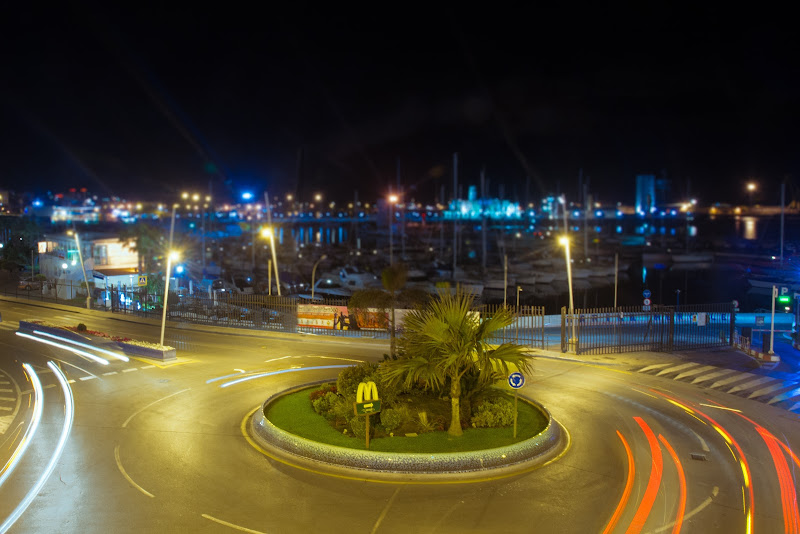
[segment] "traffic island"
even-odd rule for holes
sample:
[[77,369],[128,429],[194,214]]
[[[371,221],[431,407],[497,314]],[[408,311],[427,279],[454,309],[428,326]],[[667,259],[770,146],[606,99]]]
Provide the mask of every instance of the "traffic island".
[[521,474],[551,462],[563,455],[569,447],[570,440],[568,432],[558,423],[542,405],[529,399],[522,399],[539,410],[546,420],[546,427],[533,437],[500,447],[448,453],[426,453],[382,452],[329,445],[295,435],[278,427],[267,418],[271,405],[286,395],[308,388],[315,384],[307,384],[273,395],[244,419],[242,429],[249,441],[263,453],[277,461],[299,468],[330,475],[367,480],[426,483],[456,482],[472,482]]

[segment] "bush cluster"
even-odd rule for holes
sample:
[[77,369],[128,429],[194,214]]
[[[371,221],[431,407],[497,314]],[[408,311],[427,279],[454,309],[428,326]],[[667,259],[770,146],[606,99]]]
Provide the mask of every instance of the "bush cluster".
[[513,424],[514,414],[514,408],[513,403],[504,398],[499,397],[484,400],[476,407],[472,415],[472,425],[477,428],[496,428],[509,426]]

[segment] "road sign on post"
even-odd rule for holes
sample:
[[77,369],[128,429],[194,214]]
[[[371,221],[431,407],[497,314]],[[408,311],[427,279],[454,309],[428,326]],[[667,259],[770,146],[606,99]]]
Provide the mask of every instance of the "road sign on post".
[[138,285],[139,287],[143,287],[147,285],[147,276],[145,275],[139,275],[138,278]]
[[651,291],[647,289],[643,291],[643,297],[647,299],[651,297]]
[[381,404],[378,395],[377,388],[374,382],[370,381],[360,383],[357,390],[356,402],[354,404],[354,412],[356,416],[362,415],[366,417],[365,422],[366,448],[369,449],[370,417],[371,414],[380,412],[381,408]]
[[514,372],[509,375],[508,380],[509,386],[514,389],[514,422],[513,437],[516,438],[517,434],[517,421],[518,417],[517,400],[518,399],[517,390],[523,386],[525,382],[525,379],[523,374],[519,372]]

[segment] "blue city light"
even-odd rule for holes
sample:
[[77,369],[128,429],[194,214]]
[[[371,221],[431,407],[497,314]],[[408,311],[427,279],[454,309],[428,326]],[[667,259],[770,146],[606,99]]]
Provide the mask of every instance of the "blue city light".
[[176,268],[176,273],[181,274],[184,272],[184,268],[182,265],[178,265]]
[[249,192],[243,192],[241,196],[243,200],[251,200],[253,197],[253,193]]

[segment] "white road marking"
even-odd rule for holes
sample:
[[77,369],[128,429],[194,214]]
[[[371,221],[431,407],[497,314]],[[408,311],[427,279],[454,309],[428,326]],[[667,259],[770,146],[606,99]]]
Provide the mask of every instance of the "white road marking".
[[116,371],[111,372],[103,373],[103,376],[115,375],[118,374]]
[[139,369],[146,369],[153,368],[156,366],[152,365],[145,365],[147,366],[143,366]]
[[727,393],[733,393],[739,391],[744,391],[771,381],[778,381],[771,377],[762,377],[752,380],[748,381],[742,384],[732,387]]
[[[695,515],[701,511],[711,503],[713,499],[717,496],[719,492],[719,488],[715,486],[712,490],[711,495],[695,508],[684,516],[684,525],[687,520]],[[664,525],[651,532],[657,533],[665,531],[672,528],[675,525],[676,521],[672,521],[672,522]]]
[[125,373],[136,371],[138,371],[138,368],[129,368],[127,369],[123,369],[122,372]]
[[99,377],[93,375],[91,376],[87,376],[78,378],[82,381],[87,381],[85,380],[95,379]]
[[17,399],[14,397],[0,397],[0,401],[14,401]]
[[120,460],[119,449],[119,445],[116,445],[114,452],[115,456],[116,463],[121,473],[126,480],[138,490],[144,494],[149,497],[154,498],[154,495],[150,493],[145,490],[140,486],[134,482],[124,469],[122,465]]
[[646,372],[650,370],[657,369],[659,369],[667,366],[671,364],[667,363],[663,363],[665,364],[660,364],[650,365],[644,368],[639,370],[638,372]]
[[56,386],[55,384],[50,384],[45,386],[44,385],[43,389],[47,389],[52,388]]
[[698,368],[694,369],[678,374],[675,378],[675,380],[680,380],[686,377],[693,376],[715,369],[717,369],[713,366],[707,365],[706,366],[702,366]]
[[250,529],[233,524],[213,517],[207,514],[201,514],[201,517],[208,519],[222,525],[245,532],[253,534],[266,534],[262,532]]
[[692,430],[690,429],[691,431],[701,443],[701,447],[704,452],[709,452],[710,450],[707,444],[703,438],[698,434]]
[[380,525],[387,515],[389,510],[393,503],[396,499],[403,486],[399,486],[390,498],[377,519],[370,533],[371,534],[375,534],[377,531]]
[[719,377],[732,374],[732,373],[736,373],[739,371],[728,369],[720,369],[722,370],[715,371],[711,373],[705,374],[699,377],[692,381],[692,384],[695,384],[713,379]]
[[166,399],[179,394],[190,390],[192,388],[188,388],[171,394],[150,403],[134,413],[121,425],[124,429],[128,424],[134,417],[148,408],[153,405]]
[[11,393],[12,391],[12,389],[0,389],[0,393]]
[[13,408],[11,407],[0,406],[0,410],[5,411],[12,411]]
[[656,376],[662,376],[662,375],[687,369],[701,365],[697,363],[687,363],[665,369],[659,372]]

